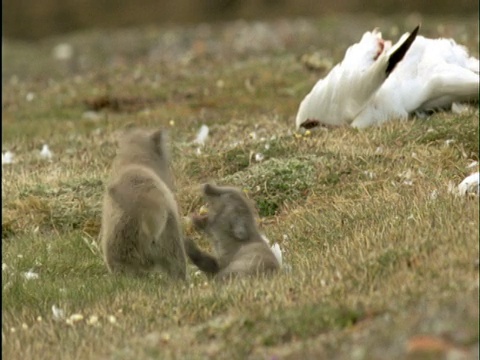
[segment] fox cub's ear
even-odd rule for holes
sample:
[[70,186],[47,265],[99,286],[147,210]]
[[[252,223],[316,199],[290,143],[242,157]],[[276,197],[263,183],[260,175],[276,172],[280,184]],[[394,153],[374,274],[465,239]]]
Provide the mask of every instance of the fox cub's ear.
[[207,183],[203,185],[203,193],[208,196],[219,196],[223,194],[224,192],[222,188],[215,185],[216,184],[211,183]]
[[165,155],[163,156],[169,157],[169,145],[168,147],[169,139],[168,133],[167,131],[162,129],[158,129],[151,134],[151,138],[156,147],[160,154]]

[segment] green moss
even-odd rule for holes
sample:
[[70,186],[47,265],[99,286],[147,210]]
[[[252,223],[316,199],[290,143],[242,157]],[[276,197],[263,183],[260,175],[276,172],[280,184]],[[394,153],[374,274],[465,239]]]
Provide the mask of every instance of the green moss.
[[241,187],[247,190],[250,196],[255,199],[259,212],[259,216],[274,216],[285,202],[294,202],[305,198],[310,190],[315,184],[316,178],[315,157],[305,157],[303,158],[275,159],[269,159],[262,163],[257,164],[245,170],[223,178],[222,182],[231,185]]

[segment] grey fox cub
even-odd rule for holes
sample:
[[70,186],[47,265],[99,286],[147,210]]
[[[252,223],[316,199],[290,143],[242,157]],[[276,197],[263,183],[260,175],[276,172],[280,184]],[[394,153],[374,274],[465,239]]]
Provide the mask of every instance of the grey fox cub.
[[209,234],[216,253],[216,257],[208,254],[199,249],[191,239],[186,239],[185,243],[187,255],[194,264],[201,270],[217,279],[224,279],[233,276],[257,275],[278,271],[280,264],[272,251],[259,232],[256,224],[253,210],[242,192],[236,188],[215,186],[211,184],[205,184],[203,188],[203,195],[207,201],[209,210],[207,215],[193,215],[192,220],[195,227],[204,231]]
[[150,131],[129,127],[121,137],[118,150],[112,166],[111,175],[104,197],[102,217],[101,242],[105,262],[109,270],[115,273],[122,272],[137,274],[161,270],[175,278],[186,279],[186,257],[177,206],[172,190],[172,181],[169,166],[169,158],[166,135],[160,130]]

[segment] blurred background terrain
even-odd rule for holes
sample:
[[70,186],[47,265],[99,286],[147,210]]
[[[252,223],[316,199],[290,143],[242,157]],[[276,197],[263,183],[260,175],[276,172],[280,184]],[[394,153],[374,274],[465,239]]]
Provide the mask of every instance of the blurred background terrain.
[[[479,167],[479,111],[476,105],[359,131],[345,127],[302,134],[293,132],[298,105],[314,84],[342,59],[348,46],[359,41],[363,33],[378,26],[384,38],[394,40],[421,23],[421,36],[452,38],[479,58],[478,4],[475,0],[439,1],[395,1],[325,0],[212,0],[116,1],[4,0],[2,46],[2,358],[27,360],[128,359],[375,359],[479,359],[479,205],[477,196],[454,197],[451,190]],[[169,129],[179,206],[185,218],[202,207],[198,185],[210,180],[244,188],[256,205],[262,232],[282,248],[285,270],[278,277],[242,282],[218,287],[189,265],[190,285],[172,284],[160,277],[141,279],[109,276],[95,241],[99,233],[103,192],[121,128],[133,122],[139,126]],[[196,132],[205,125],[210,129],[206,145],[196,146]],[[185,220],[186,234],[208,246],[207,239],[189,229]],[[47,144],[51,152],[46,158],[43,149]]]
[[359,0],[244,0],[140,0],[136,1],[120,0],[92,0],[74,1],[52,0],[4,0],[2,4],[3,8],[2,28],[4,37],[31,40],[87,28],[112,28],[150,24],[169,23],[186,24],[190,23],[213,22],[241,19],[249,20],[273,18],[307,16],[316,17],[329,15],[335,13],[346,13],[367,12],[382,15],[395,15],[417,13],[424,15],[444,15],[460,17],[469,14],[478,13],[479,7],[478,1],[468,0],[458,0],[454,2],[445,0],[429,0],[425,1],[407,0],[401,1],[401,7],[397,1],[389,0],[371,0],[366,2]]

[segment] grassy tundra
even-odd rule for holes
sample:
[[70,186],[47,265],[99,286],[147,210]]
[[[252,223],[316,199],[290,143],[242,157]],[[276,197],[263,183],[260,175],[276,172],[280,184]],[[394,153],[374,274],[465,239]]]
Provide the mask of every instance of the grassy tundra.
[[[95,30],[47,39],[35,44],[3,41],[2,149],[15,153],[14,164],[2,165],[2,354],[5,359],[301,359],[436,359],[449,355],[470,359],[478,354],[478,305],[479,209],[477,197],[455,198],[448,190],[450,182],[457,184],[476,169],[466,167],[478,158],[478,111],[438,113],[430,117],[359,131],[348,128],[323,130],[302,136],[293,132],[294,118],[299,102],[317,80],[363,32],[379,25],[386,37],[396,38],[420,20],[414,17],[385,19],[340,17],[311,21],[280,21],[253,25],[240,22],[182,29],[148,28],[101,32]],[[198,185],[208,180],[243,188],[256,204],[264,234],[283,249],[284,271],[271,279],[244,280],[217,286],[189,265],[189,282],[176,284],[158,274],[142,279],[109,275],[95,244],[100,225],[101,199],[120,127],[132,121],[141,126],[169,128],[177,195],[182,217],[199,210],[203,203]],[[464,19],[422,19],[423,35],[455,37],[478,56],[478,18]],[[203,148],[192,143],[201,124],[209,125],[210,135]],[[208,241],[185,224],[186,232],[206,250]],[[46,142],[54,154],[51,160],[39,158],[39,151]],[[60,43],[70,44],[56,49],[56,58],[51,51]]]

